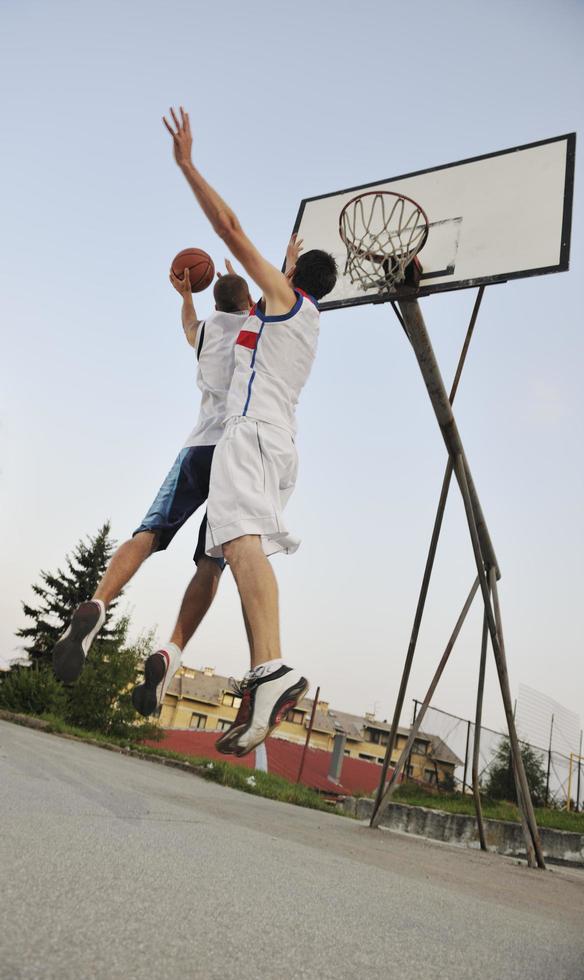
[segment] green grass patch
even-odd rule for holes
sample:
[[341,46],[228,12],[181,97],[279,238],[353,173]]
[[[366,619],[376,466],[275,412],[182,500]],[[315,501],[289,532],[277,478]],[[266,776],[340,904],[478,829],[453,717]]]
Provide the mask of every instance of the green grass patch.
[[226,761],[193,756],[164,749],[131,742],[126,738],[118,738],[77,728],[68,724],[58,717],[51,715],[44,715],[40,718],[48,725],[47,730],[58,734],[71,736],[87,742],[116,746],[120,748],[137,752],[145,756],[160,757],[188,764],[199,776],[222,785],[252,794],[299,806],[330,812],[334,810],[334,804],[328,803],[316,792],[310,788],[292,783],[280,776],[238,766]]
[[[455,793],[447,793],[433,794],[414,784],[406,783],[398,788],[393,797],[394,802],[475,816],[474,798],[470,795]],[[550,808],[535,808],[536,823],[541,827],[584,833],[584,814],[557,810]],[[485,818],[490,819],[519,822],[519,814],[517,806],[509,802],[492,800],[482,798],[482,811]]]

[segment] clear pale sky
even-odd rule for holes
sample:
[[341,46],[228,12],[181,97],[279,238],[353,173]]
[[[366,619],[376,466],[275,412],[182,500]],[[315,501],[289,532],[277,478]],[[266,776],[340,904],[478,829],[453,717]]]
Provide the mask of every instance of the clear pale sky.
[[[20,2],[1,5],[2,160],[2,400],[0,409],[2,564],[0,656],[6,661],[17,654],[21,607],[41,569],[54,570],[76,543],[110,517],[115,537],[122,541],[138,525],[198,413],[194,358],[179,328],[179,300],[166,279],[171,256],[188,245],[205,247],[220,264],[224,254],[176,167],[160,117],[172,103],[190,108],[197,164],[230,202],[262,252],[279,264],[301,198],[577,130],[582,120],[584,9],[577,2],[466,3],[272,3]],[[288,512],[289,526],[304,539],[297,555],[273,560],[280,584],[284,656],[321,686],[321,696],[341,709],[390,715],[400,676],[445,462],[445,450],[412,353],[387,306],[323,314],[319,355],[299,410],[300,479]],[[581,167],[577,165],[571,272],[488,288],[455,409],[503,573],[501,592],[512,688],[526,682],[582,716],[583,464]],[[475,574],[461,503],[452,493],[409,694],[421,698]],[[149,561],[124,596],[135,633],[156,625],[160,641],[167,638],[191,565],[199,520],[195,517],[168,551]],[[238,675],[246,668],[246,648],[236,592],[226,573],[219,598],[185,656],[186,663]],[[481,631],[478,602],[438,689],[434,704],[467,716],[473,713]],[[475,296],[470,291],[427,298],[422,305],[445,379],[450,380]],[[502,713],[490,663],[484,722],[500,725]],[[209,294],[199,299],[199,313],[209,310]]]

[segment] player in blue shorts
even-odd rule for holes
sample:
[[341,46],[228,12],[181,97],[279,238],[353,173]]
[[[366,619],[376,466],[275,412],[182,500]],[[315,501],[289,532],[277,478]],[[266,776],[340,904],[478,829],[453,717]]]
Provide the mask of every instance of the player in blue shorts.
[[[116,598],[149,556],[167,548],[176,533],[194,512],[207,500],[211,466],[215,446],[223,430],[227,396],[234,368],[235,341],[248,316],[252,302],[246,280],[235,274],[228,262],[228,274],[220,276],[214,286],[215,310],[202,322],[196,314],[187,269],[182,280],[170,273],[171,282],[182,298],[182,323],[186,339],[195,352],[198,360],[197,383],[201,391],[201,403],[197,423],[184,444],[143,521],[131,537],[117,548],[92,599],[78,606],[65,632],[53,648],[53,665],[56,676],[65,683],[72,683],[80,675],[91,646],[105,620],[108,605]],[[133,691],[134,706],[143,714],[151,714],[161,702],[167,687],[180,663],[181,652],[200,624],[214,598],[225,562],[205,555],[206,522],[204,518],[194,558],[197,570],[185,593],[176,624],[169,643],[145,662],[145,683]]]

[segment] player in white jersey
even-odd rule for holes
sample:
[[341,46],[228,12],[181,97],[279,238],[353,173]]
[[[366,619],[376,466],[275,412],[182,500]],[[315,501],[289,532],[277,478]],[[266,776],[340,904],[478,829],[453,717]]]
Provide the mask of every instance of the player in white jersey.
[[[182,298],[182,322],[187,342],[195,349],[198,361],[197,383],[201,391],[201,403],[197,423],[184,444],[148,512],[133,536],[116,550],[92,599],[78,606],[67,629],[53,649],[53,665],[57,677],[66,683],[71,683],[79,676],[92,643],[105,620],[107,607],[118,595],[150,555],[167,547],[178,530],[207,499],[212,459],[216,444],[221,435],[226,412],[226,400],[234,368],[234,344],[247,318],[252,302],[246,280],[236,275],[228,262],[228,274],[219,277],[214,287],[215,310],[203,322],[198,319],[193,302],[188,272],[180,280],[170,272],[171,282]],[[197,629],[215,596],[224,562],[205,555],[206,519],[202,523],[194,558],[197,570],[186,591],[169,644],[146,660],[144,683],[133,691],[134,706],[144,715],[151,714],[160,702],[179,664],[182,650]]]
[[251,668],[237,690],[242,699],[235,722],[215,743],[222,752],[243,755],[260,744],[308,689],[308,679],[281,660],[277,582],[266,556],[276,551],[294,552],[298,544],[286,528],[282,512],[296,482],[297,458],[294,440],[296,404],[315,357],[318,335],[318,301],[334,288],[337,271],[333,256],[317,249],[300,256],[289,278],[264,258],[244,232],[233,211],[192,164],[192,139],[188,115],[181,107],[180,118],[171,110],[173,124],[163,120],[173,139],[175,158],[211,225],[264,294],[241,331],[236,344],[235,369],[227,401],[226,427],[217,447],[212,467],[208,506],[207,555],[224,557],[230,566],[238,587],[250,640]]

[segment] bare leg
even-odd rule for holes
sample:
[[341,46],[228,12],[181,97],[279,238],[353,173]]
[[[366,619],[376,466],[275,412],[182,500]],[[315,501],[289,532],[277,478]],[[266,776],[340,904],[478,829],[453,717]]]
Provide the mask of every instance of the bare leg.
[[249,622],[243,604],[241,605],[245,628],[247,638],[250,652],[250,661],[254,662],[253,661],[253,638]]
[[156,537],[153,532],[143,531],[121,544],[112,557],[93,597],[102,600],[106,606],[117,597],[152,552]]
[[170,641],[183,650],[198,628],[209,608],[216,594],[221,574],[221,568],[216,562],[209,558],[202,558],[199,563],[195,574],[188,586],[183,597],[176,624]]
[[230,566],[236,582],[247,622],[246,627],[251,635],[250,650],[252,668],[269,660],[281,658],[279,628],[278,589],[276,580],[272,567],[262,550],[261,539],[258,535],[247,535],[227,543],[223,547],[224,557]]

